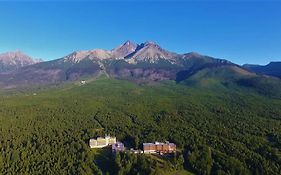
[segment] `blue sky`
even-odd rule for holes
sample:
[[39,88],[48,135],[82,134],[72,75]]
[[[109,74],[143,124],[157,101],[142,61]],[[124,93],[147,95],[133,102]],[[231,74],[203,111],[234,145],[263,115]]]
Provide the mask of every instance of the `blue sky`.
[[46,2],[18,1],[10,2],[0,1],[0,52],[15,50],[20,50],[34,57],[49,60],[59,58],[76,50],[84,50],[98,48],[110,49],[124,42],[128,39],[139,43],[149,40],[155,41],[164,48],[180,53],[195,51],[207,55],[228,59],[238,64],[249,63],[265,64],[271,61],[281,60],[281,2],[275,1],[241,1],[237,2],[231,1],[175,1],[138,1],[133,2],[116,0],[111,2],[91,1],[74,1]]

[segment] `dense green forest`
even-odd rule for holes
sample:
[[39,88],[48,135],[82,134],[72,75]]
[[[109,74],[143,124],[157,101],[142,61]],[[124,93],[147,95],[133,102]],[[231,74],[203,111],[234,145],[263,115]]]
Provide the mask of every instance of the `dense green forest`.
[[[160,174],[186,171],[196,174],[251,174],[260,175],[264,174],[275,175],[281,174],[281,99],[267,96],[247,87],[242,88],[225,86],[211,87],[194,87],[169,81],[150,85],[139,85],[127,81],[104,78],[100,78],[85,85],[71,84],[40,90],[31,90],[14,93],[2,91],[0,101],[0,174],[100,174],[104,173],[113,174]],[[100,152],[89,149],[88,142],[90,138],[105,134],[114,135],[128,147],[141,148],[141,143],[168,140],[177,144],[178,153],[167,158],[150,155],[136,155],[121,153],[114,156],[107,152]]]

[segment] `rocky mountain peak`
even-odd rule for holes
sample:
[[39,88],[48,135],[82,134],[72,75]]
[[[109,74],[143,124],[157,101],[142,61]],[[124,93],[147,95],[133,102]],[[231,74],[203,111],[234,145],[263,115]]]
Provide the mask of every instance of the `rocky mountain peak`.
[[93,49],[95,50],[78,51],[76,51],[64,57],[64,61],[68,61],[73,63],[77,63],[81,61],[82,60],[86,59],[86,58],[94,60],[99,60],[108,59],[112,57],[112,56],[111,52],[106,50],[100,49]]
[[186,53],[182,55],[182,58],[188,59],[191,58],[202,57],[204,56],[196,52],[188,52],[190,53]]
[[156,43],[152,41],[146,41],[146,42],[139,45],[133,53],[126,57],[131,59],[130,62],[131,63],[135,63],[141,61],[147,61],[153,63],[157,62],[159,59],[163,59],[170,60],[177,56],[177,54],[166,50],[162,48]]
[[63,58],[66,60],[76,63],[86,58],[94,60],[115,59],[126,59],[127,62],[132,63],[136,63],[140,61],[156,62],[160,59],[164,59],[172,61],[175,57],[179,56],[178,54],[171,52],[160,47],[156,42],[152,41],[147,41],[139,45],[129,40],[128,40],[116,48],[115,48],[110,51],[101,49],[97,49],[85,51],[79,51],[75,52]]
[[128,40],[122,45],[137,45],[135,43],[129,40]]
[[80,61],[89,55],[89,51],[74,51],[74,52],[64,57],[64,60],[67,61],[71,62],[76,63]]
[[92,59],[98,59],[100,60],[112,58],[112,56],[111,51],[109,51],[101,49],[95,49],[90,51],[89,52],[89,58]]
[[20,51],[11,51],[13,52],[8,52],[0,54],[0,60],[2,63],[11,64],[33,64],[34,62],[34,60],[29,56]]
[[145,47],[146,46],[156,46],[160,47],[156,42],[152,41],[147,41],[143,43]]
[[18,50],[17,51],[13,51],[0,54],[0,72],[6,71],[15,70],[21,67],[34,64],[38,62],[35,61],[29,56],[22,52]]
[[136,50],[137,46],[138,45],[133,42],[129,40],[128,39],[125,43],[113,49],[112,48],[112,52],[111,50],[113,56],[116,58],[123,58],[132,53]]

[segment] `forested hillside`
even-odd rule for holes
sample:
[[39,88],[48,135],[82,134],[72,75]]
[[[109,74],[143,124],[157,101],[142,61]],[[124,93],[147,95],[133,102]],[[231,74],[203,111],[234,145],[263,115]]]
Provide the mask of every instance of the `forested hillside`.
[[[111,174],[135,174],[137,170],[141,174],[160,174],[164,172],[184,169],[195,174],[281,174],[281,100],[278,96],[274,98],[260,93],[249,86],[222,85],[213,87],[203,86],[192,86],[186,82],[177,84],[173,81],[169,81],[147,85],[138,85],[129,81],[104,78],[99,78],[94,81],[88,82],[84,85],[70,84],[43,90],[32,90],[14,93],[1,91],[0,106],[0,174],[99,174],[107,172]],[[164,141],[168,140],[177,144],[179,152],[175,160],[168,160],[164,167],[148,156],[119,155],[115,158],[105,154],[105,159],[112,159],[112,166],[107,169],[95,161],[99,156],[94,150],[90,150],[88,143],[90,138],[106,134],[114,135],[128,146],[135,148],[140,148],[142,142]],[[182,157],[184,162],[180,163]]]

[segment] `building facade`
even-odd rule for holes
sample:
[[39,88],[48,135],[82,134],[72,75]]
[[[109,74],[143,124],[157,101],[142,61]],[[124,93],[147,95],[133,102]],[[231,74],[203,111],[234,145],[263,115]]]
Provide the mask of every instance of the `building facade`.
[[174,143],[164,142],[166,143],[156,142],[154,143],[143,143],[143,152],[146,153],[161,153],[159,154],[166,153],[172,153],[176,152],[176,145]]
[[91,139],[89,140],[89,144],[90,148],[102,148],[107,146],[112,145],[116,143],[116,137],[105,136],[103,139],[103,137],[99,137],[96,139]]

